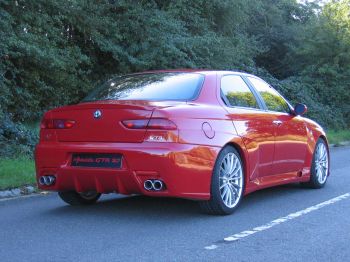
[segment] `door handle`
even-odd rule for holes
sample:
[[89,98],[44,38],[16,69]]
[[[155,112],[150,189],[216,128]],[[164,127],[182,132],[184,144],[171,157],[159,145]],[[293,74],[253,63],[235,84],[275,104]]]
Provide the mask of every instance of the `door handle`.
[[274,120],[273,123],[275,125],[280,126],[282,123],[282,121],[278,120]]

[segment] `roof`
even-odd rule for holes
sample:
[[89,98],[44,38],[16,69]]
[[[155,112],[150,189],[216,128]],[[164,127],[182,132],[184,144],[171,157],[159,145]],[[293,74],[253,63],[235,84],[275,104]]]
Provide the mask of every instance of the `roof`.
[[253,76],[251,74],[239,71],[227,70],[222,70],[204,69],[189,69],[183,68],[185,69],[179,68],[181,69],[173,69],[155,70],[151,70],[140,72],[136,72],[133,74],[152,73],[158,73],[177,72],[189,72],[193,73],[197,72],[207,74],[213,74],[211,73],[222,74],[232,73],[249,76]]

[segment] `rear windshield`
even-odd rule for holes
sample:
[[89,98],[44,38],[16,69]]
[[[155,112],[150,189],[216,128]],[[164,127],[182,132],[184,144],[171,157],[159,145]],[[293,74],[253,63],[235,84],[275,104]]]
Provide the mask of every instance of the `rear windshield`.
[[91,92],[82,102],[105,100],[153,100],[157,101],[162,100],[181,100],[186,101],[195,99],[198,95],[204,79],[203,75],[196,73],[175,73],[153,73],[129,75],[117,77],[103,84]]

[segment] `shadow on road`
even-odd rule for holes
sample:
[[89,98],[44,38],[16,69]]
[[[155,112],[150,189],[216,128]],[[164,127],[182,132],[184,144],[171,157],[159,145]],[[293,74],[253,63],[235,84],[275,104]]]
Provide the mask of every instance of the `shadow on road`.
[[[112,195],[103,198],[94,205],[88,206],[69,206],[62,202],[60,206],[49,209],[45,209],[45,213],[57,216],[77,215],[86,217],[90,215],[94,217],[109,217],[130,218],[130,216],[137,217],[149,217],[153,220],[162,220],[165,218],[177,219],[181,218],[183,219],[205,217],[211,218],[214,216],[210,216],[201,213],[200,209],[196,201],[182,199],[168,198],[161,198],[142,196],[120,197],[122,196],[113,197]],[[244,197],[242,202],[236,212],[236,216],[240,213],[245,213],[251,209],[269,206],[273,207],[276,200],[279,202],[287,201],[291,196],[300,197],[306,191],[310,191],[310,189],[305,189],[296,184],[290,184],[266,189],[252,193]]]

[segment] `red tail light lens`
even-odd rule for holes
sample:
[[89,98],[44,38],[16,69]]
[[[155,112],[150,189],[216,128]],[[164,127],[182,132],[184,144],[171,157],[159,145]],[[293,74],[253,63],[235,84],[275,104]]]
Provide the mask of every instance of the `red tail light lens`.
[[68,129],[72,128],[75,124],[75,121],[71,120],[65,120],[64,125],[65,128]]
[[154,118],[156,119],[144,120],[126,120],[122,121],[122,124],[126,127],[130,129],[145,129],[164,130],[176,130],[177,126],[171,120],[165,119],[160,119]]
[[53,129],[53,120],[51,119],[44,119],[41,121],[40,128],[43,129]]
[[147,129],[151,129],[166,130],[176,130],[177,128],[177,126],[171,121],[167,119],[151,119],[148,124]]
[[41,123],[40,127],[43,129],[68,129],[72,128],[75,124],[75,121],[73,120],[55,119],[44,119]]
[[178,131],[177,127],[175,123],[168,119],[160,118],[154,118],[149,120],[125,120],[121,122],[126,128],[131,129],[143,129],[146,131],[144,141],[149,142],[178,142]]
[[126,127],[130,129],[143,129],[147,128],[147,123],[148,125],[149,120],[126,120],[122,121],[122,124]]

